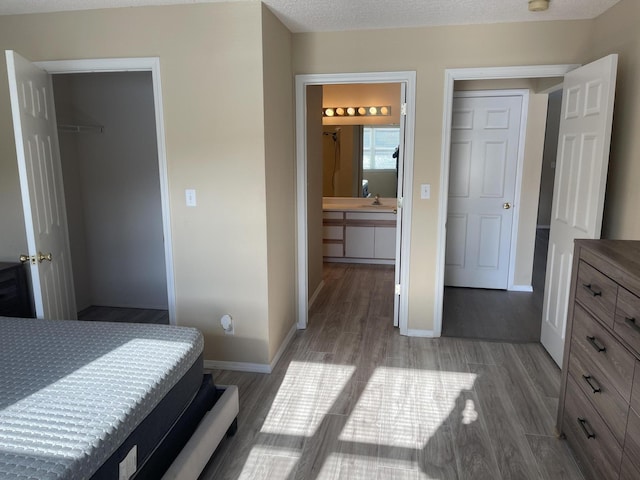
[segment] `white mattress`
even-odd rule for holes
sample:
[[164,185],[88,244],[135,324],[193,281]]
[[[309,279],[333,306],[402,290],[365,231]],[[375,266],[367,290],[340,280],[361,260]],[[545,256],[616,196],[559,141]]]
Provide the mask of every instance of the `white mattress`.
[[193,364],[203,350],[203,337],[196,329],[163,325],[153,325],[23,319],[0,317],[0,479],[88,479],[158,403]]

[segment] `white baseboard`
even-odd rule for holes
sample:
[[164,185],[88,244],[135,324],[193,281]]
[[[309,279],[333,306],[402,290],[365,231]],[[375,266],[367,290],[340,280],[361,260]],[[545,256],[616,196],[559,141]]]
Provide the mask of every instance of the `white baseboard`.
[[[286,336],[275,355],[271,362],[270,367],[270,374],[275,367],[277,363],[293,338],[297,330],[297,324],[294,324]],[[323,282],[320,284],[322,285],[325,283]]]
[[530,285],[513,285],[508,289],[509,291],[520,292],[533,292],[533,287]]
[[435,338],[435,334],[433,330],[410,329],[409,329],[407,331],[407,336],[414,337]]
[[270,364],[266,364],[242,362],[235,362],[211,360],[203,360],[204,368],[210,370],[226,370],[257,373],[271,373],[284,351],[291,341],[297,329],[297,325],[294,324],[286,336],[279,348]]
[[234,362],[211,360],[204,360],[204,368],[208,370],[226,370],[257,373],[271,373],[271,368],[269,364],[265,364],[242,362]]
[[316,289],[309,301],[308,308],[310,309],[313,304],[317,298],[320,292],[324,286],[325,285],[324,280],[322,280]]

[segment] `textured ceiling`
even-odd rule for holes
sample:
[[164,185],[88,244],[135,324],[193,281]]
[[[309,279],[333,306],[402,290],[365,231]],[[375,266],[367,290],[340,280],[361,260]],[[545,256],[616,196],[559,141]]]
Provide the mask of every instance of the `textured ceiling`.
[[[620,0],[550,0],[550,8],[544,12],[533,13],[528,11],[528,0],[264,0],[264,2],[292,32],[332,31],[383,28],[532,21],[582,19],[595,18]],[[0,15],[43,12],[152,5],[214,3],[224,0],[0,0]],[[251,0],[230,0],[242,2]]]

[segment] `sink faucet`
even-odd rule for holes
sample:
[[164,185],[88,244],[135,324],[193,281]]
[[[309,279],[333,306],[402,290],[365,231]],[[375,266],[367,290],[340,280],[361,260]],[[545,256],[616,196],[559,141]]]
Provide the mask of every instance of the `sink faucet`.
[[380,199],[380,195],[376,193],[375,198],[372,204],[373,205],[381,205]]

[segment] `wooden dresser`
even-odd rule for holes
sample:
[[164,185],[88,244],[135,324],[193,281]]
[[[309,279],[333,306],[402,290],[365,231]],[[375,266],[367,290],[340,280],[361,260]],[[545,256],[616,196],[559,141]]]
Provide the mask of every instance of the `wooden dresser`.
[[10,263],[0,262],[0,316],[21,317],[33,317],[30,294],[24,265],[20,263]]
[[585,476],[594,479],[628,480],[640,478],[640,241],[576,240],[575,246],[562,373],[562,383],[558,413],[557,428],[567,439]]

